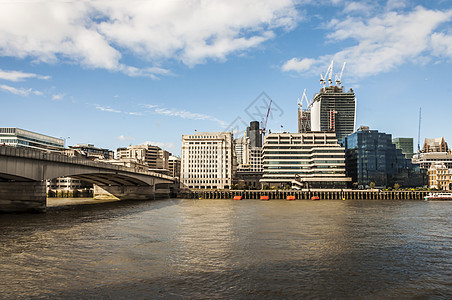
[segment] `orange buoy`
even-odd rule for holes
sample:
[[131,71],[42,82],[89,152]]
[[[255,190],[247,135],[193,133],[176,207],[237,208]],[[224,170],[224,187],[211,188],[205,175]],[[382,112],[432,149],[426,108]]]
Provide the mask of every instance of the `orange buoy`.
[[242,200],[242,196],[234,196],[233,200]]
[[319,200],[321,199],[317,196],[313,196],[312,199],[313,200]]
[[269,196],[260,196],[260,200],[268,201],[269,200]]
[[295,198],[295,197],[296,196],[290,195],[288,196],[287,196],[286,200],[289,201],[297,200]]

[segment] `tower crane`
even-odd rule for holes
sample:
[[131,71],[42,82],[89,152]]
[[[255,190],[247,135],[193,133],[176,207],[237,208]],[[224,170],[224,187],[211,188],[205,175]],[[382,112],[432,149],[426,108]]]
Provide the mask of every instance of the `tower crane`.
[[341,82],[342,84],[341,80],[343,73],[343,72],[345,68],[346,62],[344,62],[342,68],[341,72],[339,76],[338,77],[336,73],[335,76],[336,87],[337,86],[341,86]]
[[266,128],[269,115],[271,107],[272,101],[272,99],[270,99],[270,103],[269,104],[267,113],[265,121],[262,121],[261,123],[262,129],[262,133],[265,137],[266,132]]
[[333,67],[334,61],[331,61],[331,63],[326,72],[325,75],[321,74],[320,75],[321,79],[320,80],[321,85],[322,84],[324,90],[327,82],[329,83],[329,86],[331,86],[332,82],[332,78]]

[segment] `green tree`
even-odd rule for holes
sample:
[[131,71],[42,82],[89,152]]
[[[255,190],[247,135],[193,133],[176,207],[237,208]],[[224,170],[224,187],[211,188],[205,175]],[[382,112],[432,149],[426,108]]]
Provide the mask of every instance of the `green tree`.
[[400,185],[397,183],[394,184],[394,189],[397,190],[400,188]]

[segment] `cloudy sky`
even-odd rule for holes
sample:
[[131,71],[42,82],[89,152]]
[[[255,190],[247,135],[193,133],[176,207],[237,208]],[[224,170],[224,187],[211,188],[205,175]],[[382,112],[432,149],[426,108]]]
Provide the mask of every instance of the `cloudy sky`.
[[422,108],[421,139],[443,136],[452,145],[452,129],[450,118],[452,107],[452,4],[450,0],[425,1],[391,0],[384,1],[300,0],[181,1],[14,1],[0,0],[0,81],[1,127],[16,127],[67,139],[67,144],[90,143],[110,149],[149,141],[179,155],[181,135],[201,131],[241,130],[248,121],[263,119],[269,97],[273,102],[267,127],[273,131],[297,131],[297,99],[301,97],[304,89],[309,100],[320,90],[320,76],[334,60],[333,74],[340,74],[342,65],[347,62],[341,81],[345,89],[353,88],[357,97],[357,126],[365,125],[397,137],[413,137],[417,145],[419,112]]

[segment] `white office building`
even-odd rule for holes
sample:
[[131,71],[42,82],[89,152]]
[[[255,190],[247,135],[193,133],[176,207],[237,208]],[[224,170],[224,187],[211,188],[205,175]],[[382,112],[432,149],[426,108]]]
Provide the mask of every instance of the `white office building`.
[[233,160],[233,137],[231,132],[200,132],[190,135],[182,135],[182,149],[181,153],[182,157],[181,170],[181,184],[186,187],[196,189],[230,189],[232,182]]
[[334,132],[310,132],[308,133],[272,133],[265,137],[265,141],[263,147],[263,177],[260,182],[271,186],[286,185],[302,188],[345,188],[347,182],[351,182],[351,178],[346,177],[345,162],[345,149],[338,143]]

